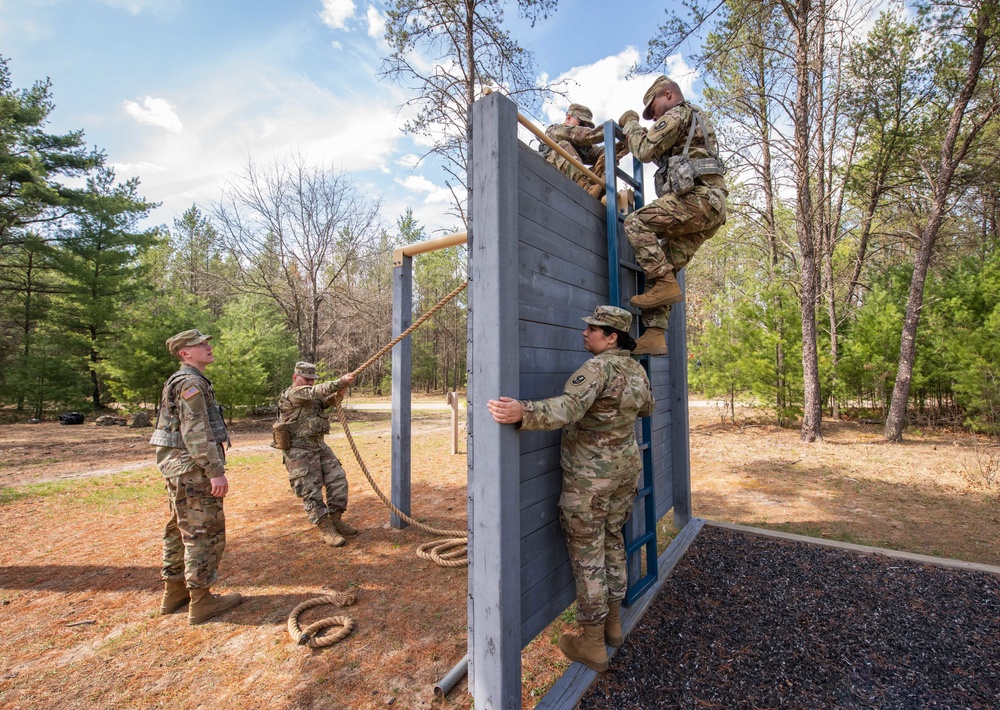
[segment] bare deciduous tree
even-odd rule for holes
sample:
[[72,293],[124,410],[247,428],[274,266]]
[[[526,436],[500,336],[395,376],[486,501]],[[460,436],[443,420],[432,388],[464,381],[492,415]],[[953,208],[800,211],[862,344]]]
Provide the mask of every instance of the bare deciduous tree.
[[[440,158],[444,169],[452,177],[448,184],[452,192],[457,216],[468,227],[468,220],[464,197],[468,168],[471,163],[471,105],[489,89],[500,90],[528,108],[535,107],[548,90],[538,85],[532,54],[521,47],[502,26],[505,6],[510,4],[509,0],[391,0],[388,4],[385,38],[393,52],[383,61],[382,74],[412,89],[414,96],[403,105],[416,109],[416,113],[404,126],[406,131],[430,140],[431,146],[425,155],[433,154]],[[522,15],[533,23],[548,16],[555,8],[558,0],[516,0],[514,4]]]
[[336,297],[335,288],[357,260],[361,259],[381,232],[380,202],[364,196],[343,173],[327,168],[308,166],[301,156],[261,166],[250,159],[243,173],[228,183],[219,202],[213,208],[213,215],[225,244],[238,259],[240,286],[248,291],[267,295],[281,308],[291,331],[295,333],[301,357],[313,361],[317,358],[320,342],[334,324],[323,317],[324,305]]

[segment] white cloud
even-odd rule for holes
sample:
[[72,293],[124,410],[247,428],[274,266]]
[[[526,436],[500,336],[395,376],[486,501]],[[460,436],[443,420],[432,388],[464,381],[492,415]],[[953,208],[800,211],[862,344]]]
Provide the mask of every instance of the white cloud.
[[151,173],[162,173],[167,171],[166,167],[154,163],[146,162],[129,163],[115,162],[110,165],[115,171],[117,177],[143,175]]
[[366,16],[368,24],[368,35],[377,40],[383,40],[386,27],[386,21],[385,16],[378,11],[374,6],[369,5],[367,11]]
[[107,5],[114,8],[124,9],[131,15],[136,16],[144,12],[151,12],[159,16],[178,10],[180,5],[176,0],[101,0]]
[[396,160],[396,164],[406,169],[411,169],[417,166],[420,161],[420,157],[417,155],[412,153],[408,153],[401,156]]
[[[556,78],[555,82],[565,82],[567,98],[546,102],[542,109],[546,123],[557,123],[562,121],[569,103],[573,102],[585,104],[593,111],[595,125],[610,119],[617,120],[626,109],[636,110],[641,114],[643,108],[642,97],[658,74],[644,74],[627,78],[629,72],[639,59],[638,51],[630,47],[618,54],[600,60],[592,64],[571,69]],[[697,100],[692,89],[698,71],[690,66],[677,53],[666,60],[668,74],[677,81],[686,97]]]
[[355,3],[351,0],[323,0],[323,9],[320,15],[322,22],[333,29],[344,29],[346,21],[353,16],[355,9]]
[[140,123],[161,127],[173,133],[180,133],[183,129],[183,125],[171,103],[164,99],[146,96],[141,106],[135,102],[127,100],[122,103],[125,112]]

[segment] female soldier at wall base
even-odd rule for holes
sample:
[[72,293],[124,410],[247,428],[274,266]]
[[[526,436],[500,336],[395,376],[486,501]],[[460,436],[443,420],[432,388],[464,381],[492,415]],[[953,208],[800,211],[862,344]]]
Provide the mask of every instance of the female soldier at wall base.
[[548,399],[533,401],[504,398],[489,401],[487,407],[498,424],[518,424],[524,430],[551,430],[563,428],[561,447],[562,489],[559,505],[576,587],[577,619],[582,628],[581,636],[563,634],[558,642],[565,656],[601,672],[609,667],[605,641],[616,648],[623,642],[619,609],[627,587],[626,561],[622,528],[630,514],[642,465],[635,434],[636,418],[650,416],[655,404],[645,370],[629,355],[636,343],[628,334],[632,314],[618,307],[598,306],[591,317],[582,318],[589,326],[583,331],[584,347],[594,355],[566,383],[563,394]]

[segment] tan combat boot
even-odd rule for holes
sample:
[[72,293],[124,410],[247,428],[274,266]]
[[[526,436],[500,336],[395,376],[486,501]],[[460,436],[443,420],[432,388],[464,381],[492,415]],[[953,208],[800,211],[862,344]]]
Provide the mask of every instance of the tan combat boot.
[[344,537],[357,535],[359,531],[358,529],[341,519],[344,511],[340,510],[329,512],[329,516],[337,532]]
[[605,643],[605,625],[603,621],[597,624],[581,625],[583,633],[578,636],[567,634],[561,634],[559,641],[559,646],[564,655],[571,660],[582,663],[595,670],[602,672],[608,669],[608,658]]
[[665,333],[664,329],[650,327],[646,329],[642,336],[636,342],[636,347],[632,352],[633,355],[641,355],[662,356],[667,355],[667,347],[665,341]]
[[190,589],[191,598],[188,619],[189,624],[193,625],[202,623],[218,614],[235,606],[242,601],[242,595],[238,593],[233,593],[222,595],[212,595],[209,588]]
[[643,294],[633,296],[630,300],[633,305],[643,309],[661,305],[668,305],[678,303],[683,300],[683,293],[672,271],[656,279],[651,286],[647,282],[647,288]]
[[623,214],[627,214],[634,211],[635,200],[634,199],[634,190],[630,188],[627,188],[619,191],[617,195],[617,203],[618,211]]
[[160,615],[174,614],[190,602],[190,596],[185,584],[185,580],[166,580],[160,608]]
[[604,631],[605,639],[607,644],[614,648],[619,648],[623,643],[623,637],[620,616],[621,601],[608,601],[608,613],[605,620]]
[[322,540],[326,544],[334,547],[338,547],[344,545],[346,541],[339,533],[335,527],[330,515],[328,514],[318,521],[317,525],[319,528]]

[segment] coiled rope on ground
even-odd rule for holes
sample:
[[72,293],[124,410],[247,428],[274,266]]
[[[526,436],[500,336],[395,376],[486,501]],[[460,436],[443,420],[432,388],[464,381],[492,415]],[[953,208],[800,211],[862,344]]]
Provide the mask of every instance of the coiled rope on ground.
[[[334,604],[340,606],[347,606],[355,603],[356,597],[352,594],[344,592],[334,592],[331,594],[307,600],[301,603],[293,609],[289,616],[287,624],[288,632],[292,639],[300,645],[307,645],[313,648],[319,648],[333,645],[347,636],[353,631],[354,625],[353,619],[347,616],[334,616],[321,619],[309,625],[304,629],[300,628],[298,620],[299,616],[308,609],[318,606],[329,604]],[[323,630],[339,625],[341,628],[330,634],[317,638],[317,633]]]
[[[443,530],[420,523],[399,510],[381,490],[371,475],[352,436],[343,408],[338,406],[338,417],[350,446],[363,473],[376,494],[391,511],[408,524],[427,533],[445,537],[419,545],[416,555],[444,567],[468,566],[467,549],[468,539],[466,530]],[[334,592],[328,595],[307,600],[295,607],[289,615],[287,626],[290,637],[299,644],[315,648],[330,646],[345,638],[354,630],[354,620],[348,616],[334,616],[321,619],[301,629],[297,618],[304,612],[313,607],[328,604],[344,606],[355,604],[355,595],[343,592]],[[356,376],[376,362],[466,288],[468,283],[464,281],[409,327],[351,373]],[[318,632],[336,626],[342,627],[335,632],[316,638]]]

